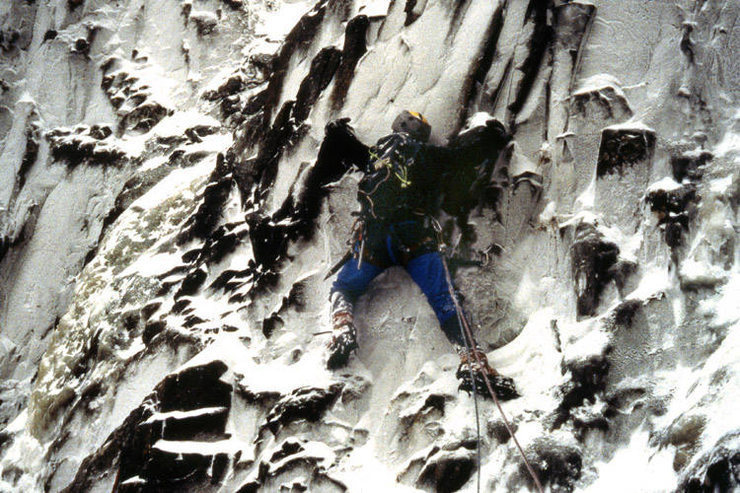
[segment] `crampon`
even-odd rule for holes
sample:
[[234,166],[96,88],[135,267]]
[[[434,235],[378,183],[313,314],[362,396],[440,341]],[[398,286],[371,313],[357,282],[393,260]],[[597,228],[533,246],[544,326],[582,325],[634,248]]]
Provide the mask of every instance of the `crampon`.
[[328,345],[328,349],[329,355],[327,361],[327,368],[332,370],[346,366],[350,357],[352,352],[358,348],[354,327],[351,325],[345,325],[342,327],[334,330],[332,338]]
[[[458,389],[470,393],[475,389],[477,394],[487,398],[491,398],[483,375],[487,376],[497,398],[504,401],[514,399],[520,396],[516,389],[513,379],[501,375],[489,365],[485,353],[481,350],[476,348],[471,350],[470,356],[464,348],[461,352],[461,362],[457,369],[456,376],[460,381]],[[471,367],[474,381],[471,379]],[[481,359],[479,364],[477,359]],[[478,358],[474,355],[477,354]]]

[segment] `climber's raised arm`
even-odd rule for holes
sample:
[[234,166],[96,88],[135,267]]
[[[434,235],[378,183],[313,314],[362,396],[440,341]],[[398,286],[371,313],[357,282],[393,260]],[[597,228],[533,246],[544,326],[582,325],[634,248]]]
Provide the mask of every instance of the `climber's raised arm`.
[[369,159],[369,147],[360,141],[352,128],[349,124],[350,118],[341,118],[328,122],[325,127],[325,136],[319,152],[319,162],[325,163],[330,167],[334,169],[342,169],[347,172],[354,165],[365,172]]
[[440,190],[442,198],[441,207],[444,211],[462,220],[472,208],[486,200],[486,189],[494,165],[500,153],[511,141],[512,137],[498,120],[491,118],[484,123],[461,132],[450,139],[447,146],[439,146],[427,145],[425,149],[427,156],[426,162],[430,163],[430,171],[441,184]]

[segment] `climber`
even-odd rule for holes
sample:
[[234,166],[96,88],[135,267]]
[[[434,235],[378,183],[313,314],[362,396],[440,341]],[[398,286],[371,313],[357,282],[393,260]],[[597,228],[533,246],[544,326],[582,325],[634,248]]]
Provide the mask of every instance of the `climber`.
[[[350,250],[332,286],[330,296],[333,336],[329,344],[328,368],[333,369],[346,365],[352,351],[358,348],[353,317],[353,304],[365,291],[372,280],[389,266],[402,265],[423,292],[432,307],[446,337],[456,348],[462,360],[456,376],[462,380],[460,389],[472,390],[471,367],[477,383],[475,387],[483,394],[482,371],[496,384],[498,397],[511,398],[517,396],[512,380],[501,376],[487,363],[485,354],[474,342],[464,340],[460,317],[466,316],[456,310],[457,291],[447,281],[450,277],[440,250],[439,225],[435,218],[440,209],[457,210],[470,206],[446,198],[466,195],[450,193],[448,183],[460,183],[460,176],[466,176],[486,159],[493,159],[511,138],[499,121],[491,119],[483,126],[475,127],[454,139],[447,148],[428,144],[431,128],[427,120],[418,112],[402,111],[392,123],[392,133],[380,139],[374,147],[368,148],[358,140],[349,124],[349,118],[327,123],[325,143],[333,149],[346,167],[354,165],[365,173],[358,186],[359,218],[355,225]],[[466,351],[466,341],[478,357]]]

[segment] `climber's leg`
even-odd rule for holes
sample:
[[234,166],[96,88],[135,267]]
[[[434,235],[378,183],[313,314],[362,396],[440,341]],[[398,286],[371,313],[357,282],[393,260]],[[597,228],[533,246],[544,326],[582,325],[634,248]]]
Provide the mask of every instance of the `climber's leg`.
[[329,344],[329,356],[327,362],[328,368],[333,369],[345,366],[352,351],[357,349],[356,334],[353,319],[353,312],[354,302],[367,288],[370,282],[381,273],[383,269],[366,261],[359,265],[357,258],[351,258],[342,268],[332,286],[330,297],[333,336]]
[[[410,260],[405,267],[407,271],[423,292],[433,309],[443,331],[450,342],[458,346],[465,347],[458,316],[452,296],[449,291],[457,293],[453,285],[451,290],[447,283],[445,271],[440,252],[432,252],[421,255]],[[464,313],[460,313],[461,317],[465,317]]]

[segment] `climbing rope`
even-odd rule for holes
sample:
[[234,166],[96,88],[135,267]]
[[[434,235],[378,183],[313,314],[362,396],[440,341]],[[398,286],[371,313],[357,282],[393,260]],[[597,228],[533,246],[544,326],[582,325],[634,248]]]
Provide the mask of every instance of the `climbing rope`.
[[[470,347],[475,345],[475,340],[466,318],[462,314],[462,310],[456,297],[454,291],[451,277],[444,254],[439,256],[441,256],[449,292],[452,298],[460,325],[461,331],[468,355],[468,360],[471,361],[471,354],[474,356],[478,364],[479,368],[484,368],[483,364],[477,351],[472,351]],[[543,489],[537,473],[534,471],[512,429],[486,373],[481,372],[488,390],[502,417],[504,424],[520,453],[527,469],[533,480],[539,493],[543,493]],[[477,423],[478,433],[478,491],[480,491],[480,436],[479,423]],[[473,387],[474,397],[476,394],[475,378],[473,374],[472,365],[469,365]],[[479,421],[477,399],[475,399],[476,417],[476,421]]]
[[[480,421],[476,380],[474,374],[472,365],[468,365],[471,380],[473,389],[473,396],[476,422],[477,444],[476,450],[477,460],[477,493],[480,493],[481,481],[481,444]],[[462,334],[467,354],[468,354],[468,361],[471,361],[470,356],[471,352],[472,352],[470,344],[464,334]],[[448,286],[451,286],[447,266],[444,257],[442,257],[446,273]],[[462,315],[460,309],[459,311],[456,306],[456,314],[461,328],[462,326]],[[454,294],[452,292],[453,299],[455,299]]]

